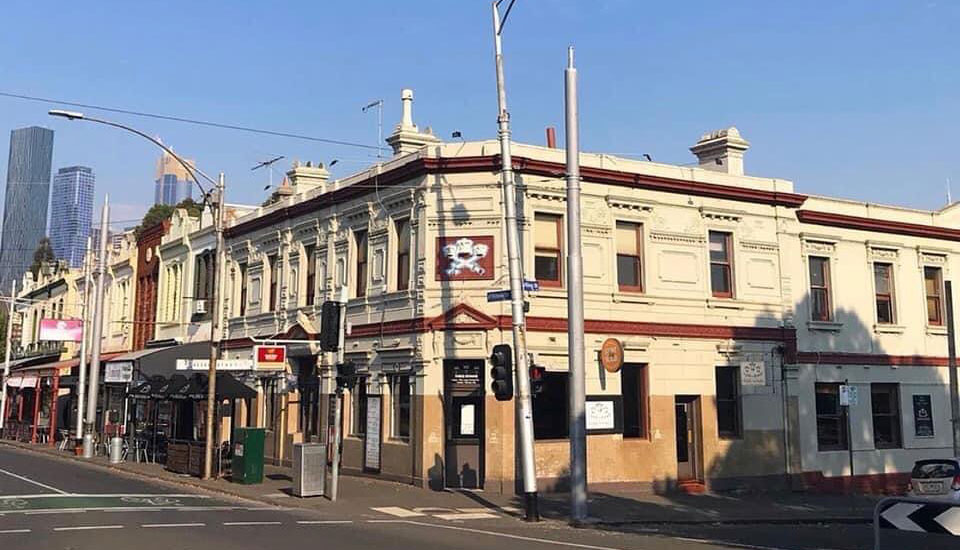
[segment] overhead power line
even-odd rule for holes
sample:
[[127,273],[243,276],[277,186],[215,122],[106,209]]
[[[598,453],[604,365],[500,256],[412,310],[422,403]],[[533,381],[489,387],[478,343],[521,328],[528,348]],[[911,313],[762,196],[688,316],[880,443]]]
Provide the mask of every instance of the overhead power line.
[[0,90],[0,96],[17,99],[96,110],[184,123],[254,133],[344,146],[361,148],[371,150],[378,150],[377,146],[346,141],[271,130],[188,118],[184,117],[144,112],[76,102],[19,94]]

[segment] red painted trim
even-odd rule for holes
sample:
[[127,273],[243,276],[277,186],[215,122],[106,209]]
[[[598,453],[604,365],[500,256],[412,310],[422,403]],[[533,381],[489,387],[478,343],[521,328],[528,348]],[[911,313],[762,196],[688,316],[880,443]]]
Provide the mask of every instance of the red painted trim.
[[804,223],[867,231],[887,233],[953,241],[960,241],[960,230],[956,229],[928,225],[899,222],[888,220],[845,215],[819,211],[799,210],[796,213],[799,221]]
[[893,355],[837,352],[820,352],[802,351],[797,353],[796,362],[802,364],[856,365],[901,366],[928,367],[941,367],[948,366],[948,357],[912,355]]
[[[586,181],[617,186],[780,206],[796,208],[802,205],[806,199],[807,195],[752,189],[735,186],[713,184],[591,167],[581,167],[581,178]],[[446,158],[420,158],[380,174],[377,183],[380,188],[387,188],[429,174],[447,173],[494,172],[500,169],[500,157],[496,155]],[[374,181],[372,177],[354,183],[347,186],[274,211],[228,228],[224,231],[227,238],[234,238],[281,221],[297,217],[331,205],[346,201],[369,193]],[[560,177],[565,173],[565,164],[513,156],[513,164],[516,171],[526,174]]]

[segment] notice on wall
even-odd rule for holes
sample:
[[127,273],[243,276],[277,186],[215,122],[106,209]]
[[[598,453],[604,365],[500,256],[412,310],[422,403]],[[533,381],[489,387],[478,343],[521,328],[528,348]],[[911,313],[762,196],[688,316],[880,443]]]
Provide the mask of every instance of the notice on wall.
[[104,383],[128,383],[132,381],[133,369],[133,363],[129,361],[123,361],[119,362],[106,362],[104,369]]
[[839,387],[839,400],[841,406],[858,406],[858,388],[855,386],[846,384]]
[[460,425],[459,436],[476,436],[476,405],[472,403],[467,404],[461,404],[460,409]]
[[381,467],[381,418],[382,408],[381,403],[382,397],[379,395],[367,395],[367,408],[364,461],[364,470],[379,472]]
[[586,431],[601,430],[612,430],[616,428],[615,409],[615,405],[613,401],[588,401],[586,404]]
[[741,386],[766,386],[766,369],[764,361],[744,361],[740,363],[740,378]]
[[913,404],[915,431],[915,436],[922,438],[931,438],[935,436],[933,421],[931,395],[927,394],[915,394],[913,397]]

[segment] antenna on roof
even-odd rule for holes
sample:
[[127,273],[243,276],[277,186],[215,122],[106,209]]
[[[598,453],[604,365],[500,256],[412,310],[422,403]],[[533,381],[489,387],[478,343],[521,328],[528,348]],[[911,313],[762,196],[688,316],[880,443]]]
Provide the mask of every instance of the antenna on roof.
[[276,162],[285,158],[286,157],[281,155],[268,160],[263,161],[257,164],[251,168],[251,171],[266,167],[269,172],[269,187],[272,188],[273,186],[273,170],[272,165]]
[[381,156],[381,145],[383,141],[382,134],[382,119],[384,102],[383,99],[378,99],[362,107],[362,112],[366,113],[370,109],[376,107],[378,110],[378,130],[377,153],[378,160]]
[[947,206],[949,206],[953,203],[952,199],[951,188],[951,182],[949,177],[947,178],[946,179],[946,190],[947,202]]

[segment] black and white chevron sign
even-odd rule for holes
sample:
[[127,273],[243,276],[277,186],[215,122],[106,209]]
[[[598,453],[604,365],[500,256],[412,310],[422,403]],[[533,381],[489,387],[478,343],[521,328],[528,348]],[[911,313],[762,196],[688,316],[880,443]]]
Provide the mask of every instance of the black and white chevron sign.
[[945,534],[960,536],[960,502],[954,504],[949,502],[923,501],[914,500],[902,501],[892,499],[879,504],[882,508],[879,512],[878,520],[880,529],[894,529],[904,531]]

